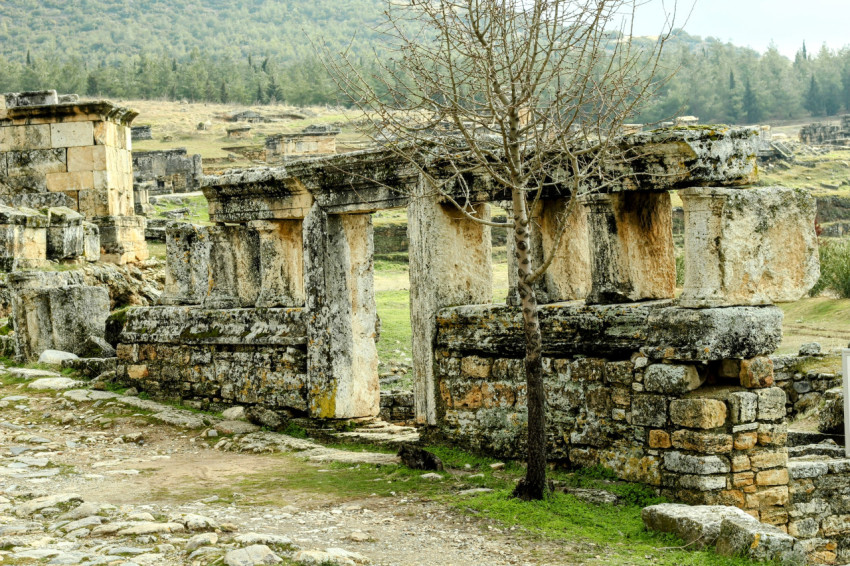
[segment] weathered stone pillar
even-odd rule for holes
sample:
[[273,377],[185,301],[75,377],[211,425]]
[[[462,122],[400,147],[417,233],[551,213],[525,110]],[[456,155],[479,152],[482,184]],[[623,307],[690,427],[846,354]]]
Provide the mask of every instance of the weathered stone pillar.
[[349,418],[373,416],[379,414],[380,394],[377,368],[378,360],[375,340],[377,319],[373,280],[373,236],[371,214],[329,214],[314,204],[304,221],[304,277],[305,281],[308,348],[308,402],[310,416],[317,418]]
[[210,238],[206,228],[188,223],[169,223],[166,227],[166,259],[164,291],[158,303],[162,305],[199,305],[203,303],[209,286],[210,272]]
[[816,202],[806,190],[770,187],[749,189],[695,188],[680,191],[685,215],[685,282],[679,305],[687,308],[768,304],[798,300],[815,284],[819,276],[818,244],[815,229]]
[[249,226],[257,232],[259,240],[260,271],[261,285],[258,298],[256,302],[256,307],[299,307],[305,305],[304,279],[303,220],[294,219],[292,220],[260,221],[250,221]]
[[209,226],[208,231],[210,243],[209,254],[209,272],[210,280],[208,292],[203,304],[206,308],[225,309],[255,306],[260,290],[260,252],[259,237],[256,231],[240,225]]
[[623,303],[645,300],[673,298],[675,285],[675,264],[672,234],[672,211],[669,193],[663,192],[640,192],[635,191],[609,194],[592,194],[581,197],[581,202],[587,209],[587,220],[592,276],[592,288],[586,300],[590,304]]
[[[555,253],[555,258],[544,275],[535,286],[538,303],[542,304],[581,299],[585,299],[590,290],[591,283],[590,256],[587,227],[587,212],[584,206],[578,204],[569,212],[569,197],[559,199],[547,199],[539,201],[532,215],[531,234],[535,266],[540,265],[552,253],[562,221],[566,221],[567,225],[562,240]],[[519,304],[517,289],[517,269],[512,228],[508,228],[507,249],[509,289],[507,303],[515,306]],[[569,218],[563,218],[568,211]],[[509,205],[507,214],[511,216]]]
[[[439,203],[430,191],[422,190],[418,196],[411,199],[408,209],[408,229],[410,260],[410,288],[415,414],[418,423],[437,424],[437,394],[435,377],[435,362],[436,312],[445,306],[490,303],[492,299],[492,249],[490,227],[467,218],[452,205]],[[480,217],[489,218],[489,204],[478,204],[476,208]]]

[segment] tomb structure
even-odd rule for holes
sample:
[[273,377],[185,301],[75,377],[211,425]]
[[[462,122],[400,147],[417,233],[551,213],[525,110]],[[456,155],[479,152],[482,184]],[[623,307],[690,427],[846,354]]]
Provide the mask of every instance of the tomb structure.
[[340,129],[332,126],[312,125],[304,128],[300,133],[278,134],[267,137],[265,144],[265,160],[270,163],[287,159],[311,155],[336,154],[336,137],[340,133]]
[[[775,385],[770,355],[781,341],[782,312],[774,303],[802,298],[818,277],[814,199],[803,190],[751,186],[756,180],[757,130],[706,126],[642,132],[622,138],[629,164],[617,171],[621,184],[579,196],[572,207],[568,190],[548,186],[534,215],[533,241],[540,251],[552,251],[559,222],[570,222],[569,247],[560,251],[539,287],[550,459],[575,466],[604,466],[621,478],[657,487],[664,494],[685,502],[733,505],[800,538],[812,559],[850,560],[850,541],[838,499],[816,504],[806,481],[850,488],[850,461],[829,466],[788,459],[785,391]],[[130,310],[119,350],[118,372],[128,384],[166,396],[214,405],[238,402],[318,418],[370,417],[379,412],[371,212],[407,207],[414,386],[414,417],[425,435],[500,457],[522,458],[526,439],[524,345],[519,307],[493,303],[490,226],[468,219],[444,199],[428,180],[452,175],[433,162],[414,165],[385,150],[372,150],[205,178],[203,188],[215,227],[174,224],[167,229],[167,286],[160,306]],[[678,191],[684,206],[685,286],[676,299],[670,191]],[[464,197],[486,219],[490,203],[507,200],[484,176],[470,175]]]
[[0,186],[7,197],[35,194],[63,195],[68,206],[98,226],[103,260],[121,264],[147,259],[147,250],[144,239],[144,218],[135,216],[133,199],[130,124],[138,113],[105,101],[80,102],[75,95],[58,96],[54,90],[32,93],[13,93],[0,96],[3,104],[0,108]]

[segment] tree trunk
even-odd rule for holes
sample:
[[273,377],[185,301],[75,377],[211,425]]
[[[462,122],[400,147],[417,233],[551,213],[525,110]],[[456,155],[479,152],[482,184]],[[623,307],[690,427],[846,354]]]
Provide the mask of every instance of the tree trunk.
[[525,366],[526,370],[528,421],[527,471],[526,476],[517,486],[514,492],[515,496],[525,500],[538,500],[543,498],[547,492],[546,471],[546,403],[543,382],[542,359],[542,341],[534,286],[528,281],[532,272],[530,227],[527,203],[523,191],[515,189],[512,196],[515,224],[514,235],[516,244],[515,248],[518,268],[518,290],[523,317],[523,325],[526,344]]

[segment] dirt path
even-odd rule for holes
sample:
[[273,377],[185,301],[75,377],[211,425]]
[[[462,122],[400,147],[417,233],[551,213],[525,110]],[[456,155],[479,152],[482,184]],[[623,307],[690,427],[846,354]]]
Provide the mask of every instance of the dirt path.
[[[188,429],[162,424],[146,412],[109,400],[73,401],[61,392],[37,392],[18,385],[0,389],[0,495],[0,547],[7,563],[15,564],[34,556],[53,564],[210,564],[256,541],[263,542],[287,564],[309,564],[313,553],[321,558],[328,549],[344,549],[339,564],[412,565],[445,565],[576,564],[570,548],[522,536],[417,497],[350,494],[343,488],[324,489],[321,480],[339,471],[327,462],[306,461],[304,452],[281,454],[255,454],[217,451],[214,447],[222,438],[208,439],[208,428]],[[68,523],[86,507],[92,514]],[[71,501],[38,500],[42,497],[67,498]],[[248,533],[260,533],[261,537],[243,537]],[[347,454],[355,459],[369,456]]]

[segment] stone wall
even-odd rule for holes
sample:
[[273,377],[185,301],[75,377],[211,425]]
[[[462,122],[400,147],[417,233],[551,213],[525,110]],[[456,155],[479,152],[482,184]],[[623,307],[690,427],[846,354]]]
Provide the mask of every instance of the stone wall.
[[118,371],[124,382],[144,391],[156,391],[158,396],[176,400],[195,401],[214,407],[234,404],[260,404],[271,409],[286,409],[301,414],[307,411],[307,383],[306,332],[302,309],[275,308],[258,311],[253,309],[207,310],[184,307],[152,307],[129,310],[121,345],[118,349]]
[[[693,503],[737,505],[770,524],[784,524],[787,497],[785,393],[773,385],[773,367],[766,355],[777,347],[781,333],[781,313],[774,307],[736,307],[690,311],[662,302],[597,306],[569,304],[541,306],[550,459],[575,466],[606,466],[623,479],[654,485],[673,498]],[[440,394],[440,425],[435,434],[465,447],[505,457],[522,457],[526,440],[525,373],[519,341],[520,321],[518,310],[505,307],[455,307],[439,312],[436,371]]]

